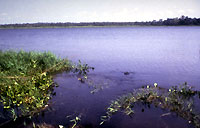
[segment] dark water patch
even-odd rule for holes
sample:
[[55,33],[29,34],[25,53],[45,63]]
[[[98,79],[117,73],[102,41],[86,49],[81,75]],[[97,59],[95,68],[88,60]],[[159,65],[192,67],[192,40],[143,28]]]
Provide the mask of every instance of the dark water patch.
[[[92,88],[87,83],[82,83],[78,81],[76,76],[71,74],[68,78],[68,75],[64,73],[56,76],[55,80],[60,86],[55,89],[56,93],[56,97],[52,98],[52,110],[45,112],[43,117],[39,117],[36,121],[37,123],[41,123],[45,122],[50,124],[57,125],[71,126],[74,124],[70,120],[74,119],[79,116],[81,120],[77,123],[83,127],[96,128],[125,128],[123,127],[130,128],[134,127],[143,128],[173,128],[177,127],[190,128],[194,127],[185,120],[178,116],[173,112],[168,115],[169,111],[157,108],[152,105],[149,107],[141,104],[137,104],[134,108],[135,115],[129,117],[124,114],[118,114],[114,115],[109,121],[102,125],[99,125],[101,121],[100,117],[106,113],[106,109],[110,102],[112,100],[123,94],[130,92],[134,89],[139,88],[134,86],[130,89],[130,85],[120,85],[115,83],[107,88],[105,88],[99,91],[94,93],[90,93]],[[90,73],[89,77],[98,82],[104,79],[104,80],[108,79],[114,82],[119,78],[117,77],[113,77],[113,75],[111,80],[106,75],[104,76],[99,75],[99,79],[95,74]],[[119,72],[119,74],[124,75]]]
[[112,126],[114,128],[134,128],[132,127],[141,128],[179,128],[194,128],[193,126],[188,123],[189,122],[179,117],[175,114],[169,114],[171,115],[161,117],[161,115],[168,113],[169,112],[152,106],[150,107],[152,108],[145,108],[143,113],[141,110],[141,106],[137,106],[136,104],[135,109],[135,114],[131,117],[125,115],[121,113],[118,113],[112,117],[112,119],[104,126],[106,128],[106,125],[108,126]]

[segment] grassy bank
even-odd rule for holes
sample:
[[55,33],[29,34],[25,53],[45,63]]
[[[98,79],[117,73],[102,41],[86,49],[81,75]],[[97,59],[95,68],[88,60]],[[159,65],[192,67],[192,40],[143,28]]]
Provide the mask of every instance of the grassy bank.
[[26,52],[22,51],[18,52],[12,51],[6,51],[4,52],[0,51],[0,103],[3,108],[7,113],[3,115],[8,117],[5,118],[17,119],[19,117],[32,116],[36,113],[41,112],[39,111],[48,107],[48,102],[52,97],[53,89],[56,85],[53,80],[53,75],[58,72],[62,72],[64,71],[78,73],[86,78],[87,73],[90,69],[94,69],[85,64],[81,64],[81,61],[77,64],[72,63],[67,59],[62,59],[58,58],[50,52],[39,53],[35,52]]

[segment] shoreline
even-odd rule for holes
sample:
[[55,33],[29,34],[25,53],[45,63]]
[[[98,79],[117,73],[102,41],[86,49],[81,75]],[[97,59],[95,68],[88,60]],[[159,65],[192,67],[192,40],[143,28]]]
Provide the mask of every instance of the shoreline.
[[159,25],[161,26],[155,25],[123,25],[125,26],[121,25],[112,25],[108,26],[110,25],[106,26],[96,26],[90,25],[92,26],[49,26],[33,27],[10,27],[4,28],[0,27],[0,30],[9,29],[40,29],[49,28],[53,29],[56,28],[54,29],[59,28],[109,28],[120,27],[118,28],[127,27],[200,27],[200,25],[176,25],[178,26],[172,25]]

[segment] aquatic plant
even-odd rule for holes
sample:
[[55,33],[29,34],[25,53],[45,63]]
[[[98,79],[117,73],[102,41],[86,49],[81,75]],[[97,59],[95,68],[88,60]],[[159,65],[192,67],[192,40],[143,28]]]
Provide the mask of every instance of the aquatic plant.
[[76,116],[78,117],[74,117],[76,118],[69,121],[74,123],[72,127],[70,128],[73,128],[77,125],[80,120],[81,122],[81,116]]
[[146,88],[142,88],[136,89],[132,92],[126,95],[124,95],[113,101],[112,100],[110,105],[107,109],[106,115],[101,117],[102,122],[99,124],[101,125],[106,121],[107,121],[111,118],[113,114],[120,111],[128,115],[134,114],[134,105],[137,103],[141,103],[144,105],[148,105],[148,106],[152,104],[156,106],[157,107],[168,110],[171,112],[174,112],[181,117],[187,120],[191,123],[196,127],[200,127],[200,114],[195,108],[194,104],[195,96],[199,95],[199,91],[195,91],[189,86],[185,83],[182,85],[178,86],[174,86],[168,90],[166,89],[161,88],[157,86],[157,82],[156,84],[155,82],[154,87],[149,86],[148,84]]
[[69,121],[69,122],[73,122],[73,124],[74,125],[70,126],[70,128],[74,128],[78,127],[78,123],[80,122],[82,117],[82,113],[79,113],[78,115],[75,113],[71,114],[73,115],[69,115],[65,117],[70,120]]
[[[48,124],[44,123],[40,124],[36,124],[34,122],[32,127],[35,128],[56,128],[58,127]],[[61,128],[60,126],[59,128]]]
[[27,52],[21,51],[17,52],[13,51],[6,51],[4,52],[0,51],[0,104],[4,109],[4,110],[9,113],[5,114],[11,116],[8,116],[15,120],[19,117],[23,117],[28,116],[32,117],[35,113],[39,113],[42,110],[48,107],[48,102],[52,97],[53,89],[56,85],[53,80],[53,74],[64,71],[78,73],[85,78],[87,78],[87,72],[93,68],[88,66],[87,64],[81,64],[80,60],[79,63],[75,64],[71,62],[67,59],[61,59],[56,57],[56,56],[49,52],[40,53],[36,52]]

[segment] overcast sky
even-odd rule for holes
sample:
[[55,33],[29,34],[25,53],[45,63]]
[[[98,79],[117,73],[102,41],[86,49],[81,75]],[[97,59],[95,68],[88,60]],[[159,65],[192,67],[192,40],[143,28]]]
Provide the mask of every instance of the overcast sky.
[[186,15],[190,17],[196,17],[200,18],[200,0],[0,0],[0,24],[19,23],[24,23],[47,22],[100,22],[105,21],[103,22],[111,21],[119,22],[140,21],[149,21],[154,19],[156,20],[170,18],[179,17],[182,15]]

